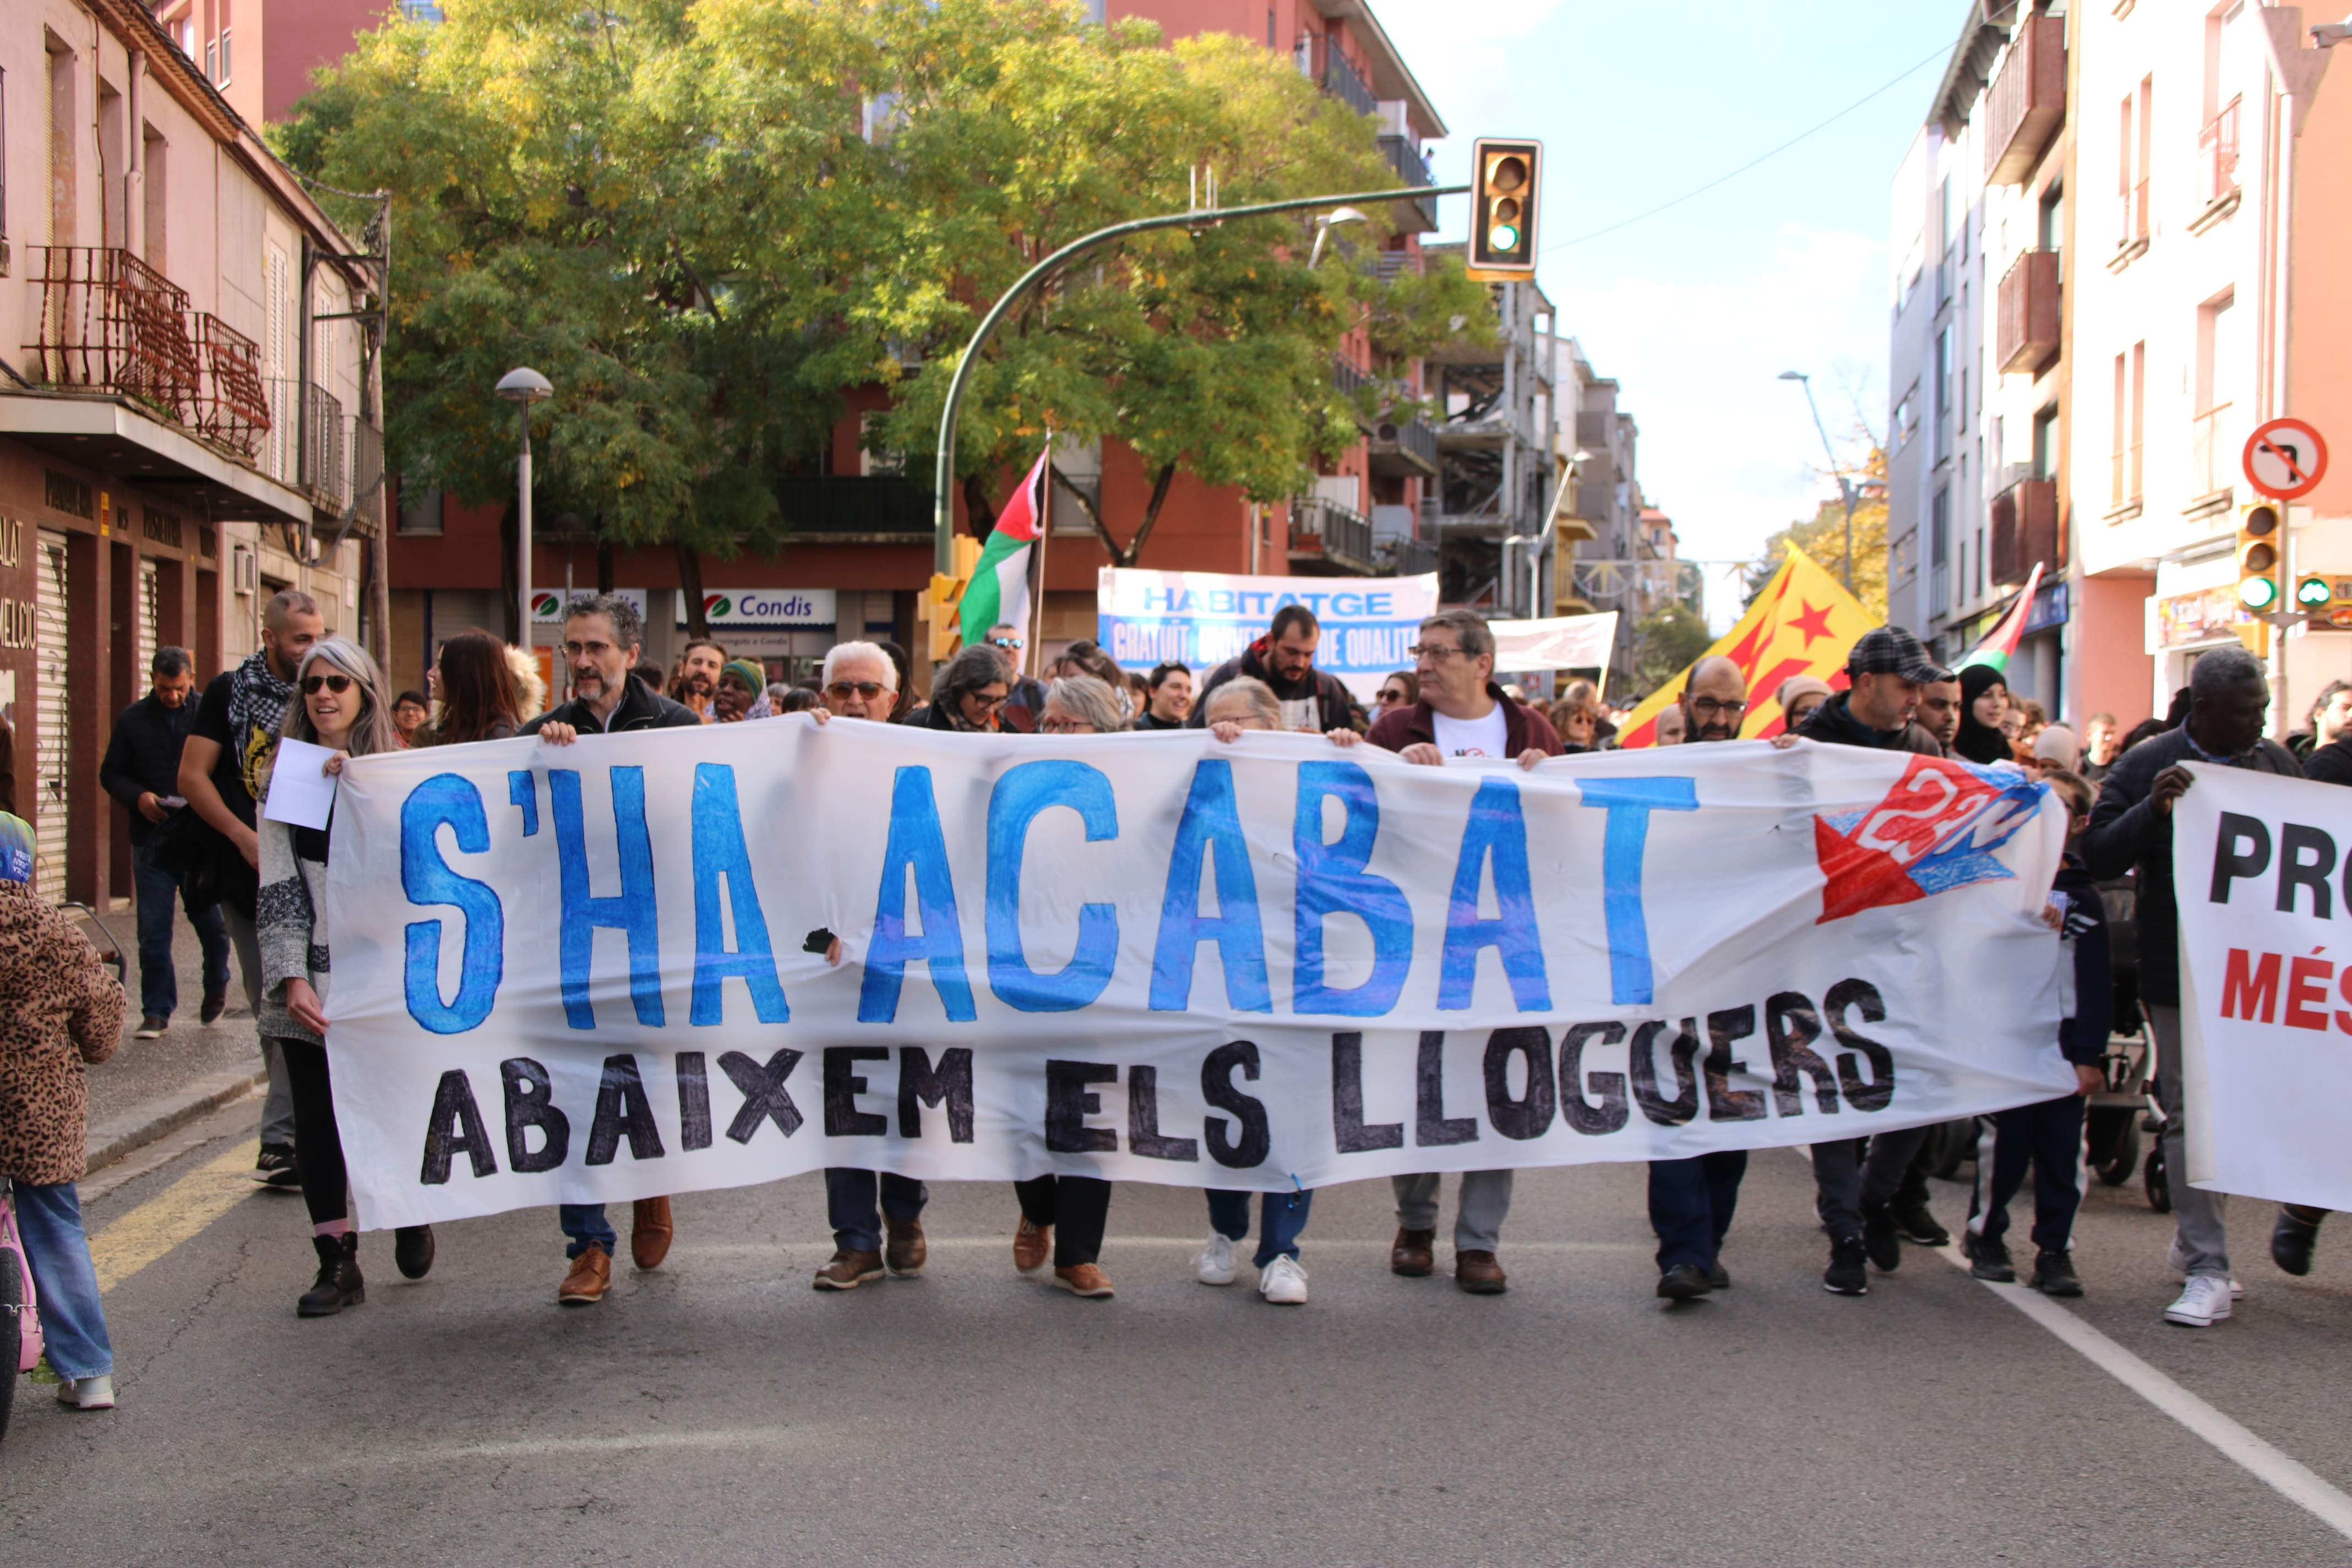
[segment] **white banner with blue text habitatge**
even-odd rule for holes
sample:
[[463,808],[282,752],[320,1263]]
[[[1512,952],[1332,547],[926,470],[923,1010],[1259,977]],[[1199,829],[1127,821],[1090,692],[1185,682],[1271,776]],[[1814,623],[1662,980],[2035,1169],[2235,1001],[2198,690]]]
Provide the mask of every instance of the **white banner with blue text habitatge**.
[[926,1179],[1003,1181],[1053,1172],[1187,1185],[1283,1191],[1402,1173],[1648,1159],[1843,1138],[2050,1099],[2074,1081],[2057,1049],[2059,939],[2038,920],[2059,856],[2063,817],[2023,774],[1895,752],[1737,742],[1516,763],[1411,766],[1382,752],[1293,734],[982,737],[797,715],[706,730],[591,737],[562,749],[528,739],[362,758],[342,774],[324,914],[335,1100],[362,1224],[372,1229],[570,1201],[608,1201],[767,1182],[831,1165],[890,1170]]
[[1412,668],[1419,625],[1439,607],[1435,574],[1381,578],[1251,575],[1105,567],[1097,574],[1097,642],[1123,669],[1147,673],[1163,662],[1178,662],[1202,672],[1237,657],[1267,631],[1275,613],[1289,604],[1302,604],[1317,616],[1319,631],[1315,665],[1339,679],[1359,700],[1370,701],[1388,673]]

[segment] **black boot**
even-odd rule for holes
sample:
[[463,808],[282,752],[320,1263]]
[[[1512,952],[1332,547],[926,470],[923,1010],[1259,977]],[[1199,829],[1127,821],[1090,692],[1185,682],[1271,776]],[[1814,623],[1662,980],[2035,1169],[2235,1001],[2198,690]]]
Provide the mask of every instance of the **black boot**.
[[397,1228],[394,1235],[394,1258],[396,1266],[403,1277],[411,1279],[423,1279],[429,1271],[436,1258],[436,1244],[433,1231],[429,1225]]
[[364,1302],[364,1284],[357,1261],[358,1234],[352,1231],[339,1237],[314,1237],[313,1241],[320,1264],[315,1283],[298,1301],[298,1316],[308,1318],[333,1315],[346,1306]]

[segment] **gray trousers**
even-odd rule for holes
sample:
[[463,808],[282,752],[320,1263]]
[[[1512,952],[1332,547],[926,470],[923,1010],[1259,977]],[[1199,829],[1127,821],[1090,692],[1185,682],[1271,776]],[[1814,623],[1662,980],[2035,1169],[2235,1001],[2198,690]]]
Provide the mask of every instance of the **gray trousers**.
[[2189,1186],[2187,1178],[2183,1075],[2180,1069],[2180,1015],[2178,1007],[2150,1005],[2147,1008],[2158,1051],[2158,1101],[2167,1120],[2167,1131],[2162,1141],[2178,1241],[2189,1276],[2229,1277],[2230,1272],[2224,1221],[2224,1194]]
[[[1496,1251],[1500,1231],[1510,1206],[1514,1172],[1504,1170],[1464,1173],[1460,1179],[1454,1241],[1456,1251]],[[1400,1226],[1411,1230],[1434,1231],[1439,1217],[1441,1176],[1435,1173],[1391,1177]]]
[[[277,1042],[264,1035],[258,1039],[268,1079],[265,1101],[260,1115],[259,1142],[265,1145],[294,1146],[295,1131],[292,1093]],[[236,957],[249,1013],[257,1020],[261,977],[261,966],[255,924],[224,900],[219,906]]]

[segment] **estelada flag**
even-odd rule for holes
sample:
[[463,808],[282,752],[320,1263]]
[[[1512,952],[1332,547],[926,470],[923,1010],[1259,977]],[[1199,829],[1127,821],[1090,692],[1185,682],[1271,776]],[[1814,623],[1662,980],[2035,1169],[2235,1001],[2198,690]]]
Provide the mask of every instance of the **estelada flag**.
[[[1792,545],[1787,558],[1738,623],[1704,655],[1731,658],[1746,675],[1749,705],[1740,734],[1745,739],[1778,733],[1781,711],[1773,693],[1792,676],[1811,675],[1842,690],[1848,685],[1843,664],[1855,641],[1878,624],[1841,584]],[[1678,673],[1635,708],[1620,731],[1620,745],[1630,748],[1654,745],[1656,715],[1680,695],[1694,665]]]

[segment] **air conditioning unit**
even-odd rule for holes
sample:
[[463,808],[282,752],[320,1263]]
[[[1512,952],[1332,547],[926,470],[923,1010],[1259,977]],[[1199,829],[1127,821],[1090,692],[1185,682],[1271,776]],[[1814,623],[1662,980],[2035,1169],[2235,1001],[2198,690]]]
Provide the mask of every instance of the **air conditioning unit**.
[[242,594],[252,594],[257,589],[257,562],[255,551],[250,546],[241,544],[232,547],[232,583],[234,591]]

